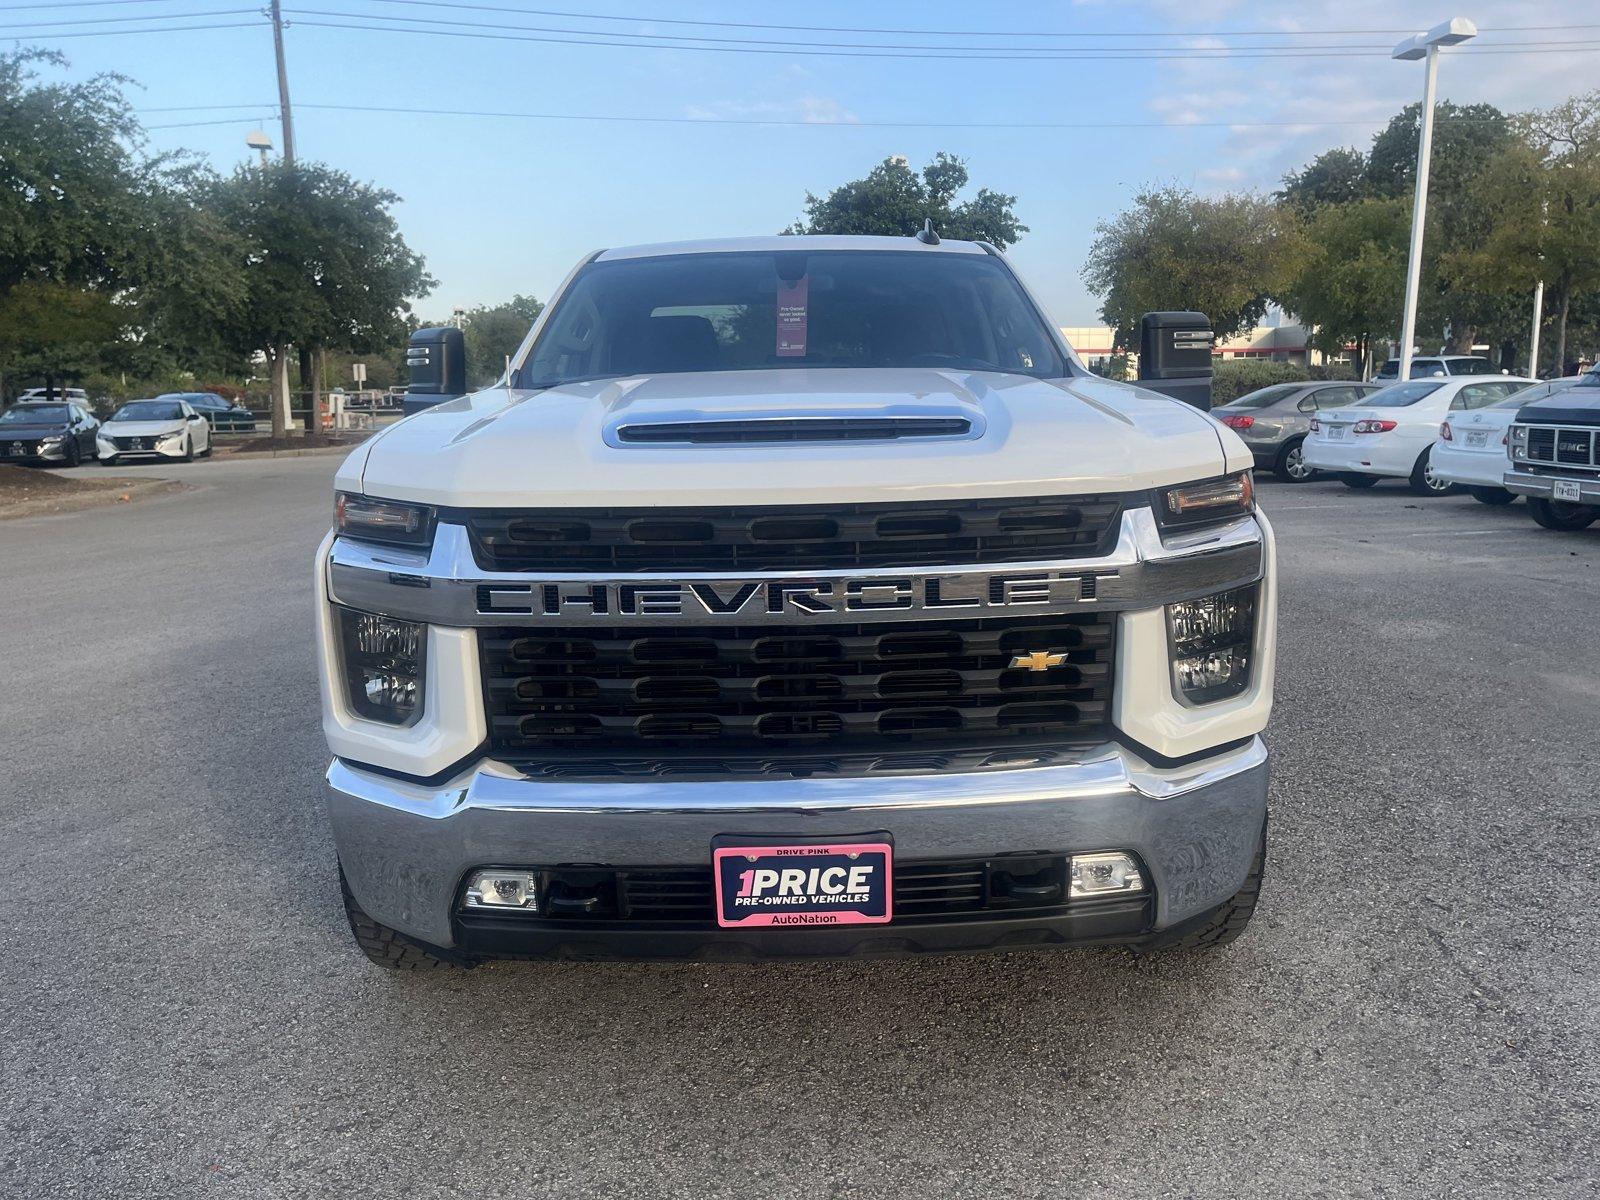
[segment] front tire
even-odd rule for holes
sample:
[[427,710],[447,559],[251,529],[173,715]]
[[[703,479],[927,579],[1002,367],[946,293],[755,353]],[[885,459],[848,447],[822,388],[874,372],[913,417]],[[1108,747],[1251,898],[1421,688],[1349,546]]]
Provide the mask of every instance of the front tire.
[[1340,481],[1348,488],[1362,490],[1374,487],[1379,481],[1379,477],[1352,472],[1346,472],[1339,475]]
[[1307,481],[1315,474],[1314,470],[1305,465],[1303,451],[1303,437],[1289,442],[1279,454],[1274,465],[1274,472],[1277,478],[1287,483],[1301,483]]
[[185,452],[182,458],[183,463],[193,462],[195,455],[192,435],[187,438],[185,445]]
[[64,467],[69,468],[76,468],[81,465],[81,451],[77,442],[74,438],[67,443]]
[[1530,514],[1538,525],[1544,528],[1561,532],[1574,532],[1586,529],[1600,517],[1600,509],[1594,506],[1552,501],[1544,498],[1530,497],[1528,503]]
[[1511,504],[1516,498],[1514,494],[1502,488],[1473,486],[1468,489],[1470,496],[1481,503],[1492,506],[1501,506]]
[[461,965],[425,949],[419,944],[407,939],[397,931],[376,921],[362,909],[350,890],[341,867],[339,875],[344,907],[350,929],[357,944],[369,961],[388,970],[399,971],[424,971],[446,969]]
[[1407,482],[1413,494],[1421,496],[1448,496],[1457,491],[1457,485],[1444,481],[1435,471],[1431,462],[1431,446],[1419,456]]

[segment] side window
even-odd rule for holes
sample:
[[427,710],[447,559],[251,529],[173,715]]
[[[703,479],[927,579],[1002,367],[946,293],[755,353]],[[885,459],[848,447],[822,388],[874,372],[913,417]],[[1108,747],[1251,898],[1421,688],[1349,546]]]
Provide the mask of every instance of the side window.
[[1463,411],[1473,406],[1469,403],[1471,391],[1475,390],[1471,387],[1464,387],[1457,391],[1450,404],[1451,411]]
[[1411,365],[1410,378],[1414,379],[1431,377],[1445,374],[1444,365],[1437,359],[1414,359]]
[[1313,393],[1313,400],[1318,409],[1334,408],[1354,403],[1361,394],[1357,389],[1349,387],[1333,387],[1319,389]]
[[1458,407],[1469,410],[1482,409],[1507,394],[1501,385],[1494,383],[1480,383],[1464,386],[1458,394],[1452,408]]

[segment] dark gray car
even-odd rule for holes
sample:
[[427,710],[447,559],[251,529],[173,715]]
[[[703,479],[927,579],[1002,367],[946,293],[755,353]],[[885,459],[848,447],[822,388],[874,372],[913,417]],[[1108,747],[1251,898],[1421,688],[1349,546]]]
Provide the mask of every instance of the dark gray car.
[[73,467],[95,456],[95,436],[100,424],[78,402],[22,402],[0,413],[0,462]]
[[1244,395],[1213,411],[1213,415],[1238,432],[1252,452],[1258,467],[1271,469],[1286,482],[1303,482],[1314,473],[1301,462],[1301,443],[1309,431],[1311,417],[1319,410],[1354,404],[1379,389],[1378,385],[1349,382],[1309,382],[1272,385]]

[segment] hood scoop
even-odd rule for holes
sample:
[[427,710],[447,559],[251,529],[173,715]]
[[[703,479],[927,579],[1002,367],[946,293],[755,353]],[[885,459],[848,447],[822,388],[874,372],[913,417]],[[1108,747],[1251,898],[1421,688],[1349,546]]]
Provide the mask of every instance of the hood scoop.
[[705,412],[625,417],[620,415],[606,426],[606,441],[616,447],[748,445],[885,442],[919,439],[969,440],[981,436],[983,430],[982,411],[964,405],[965,411],[946,405],[896,405],[843,411],[792,411],[781,413],[751,413]]

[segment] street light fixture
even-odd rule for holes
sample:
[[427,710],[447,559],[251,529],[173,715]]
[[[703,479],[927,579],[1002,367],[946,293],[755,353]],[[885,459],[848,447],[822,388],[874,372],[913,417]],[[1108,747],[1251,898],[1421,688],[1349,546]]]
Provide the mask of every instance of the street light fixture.
[[265,169],[268,159],[268,152],[274,147],[270,137],[263,130],[253,130],[246,134],[245,141],[247,147],[259,151],[261,166]]
[[1397,377],[1401,381],[1408,379],[1413,352],[1429,174],[1439,51],[1441,47],[1457,45],[1476,36],[1477,28],[1471,20],[1457,17],[1399,43],[1392,52],[1392,58],[1405,61],[1426,60],[1425,84],[1421,120],[1399,367]]

